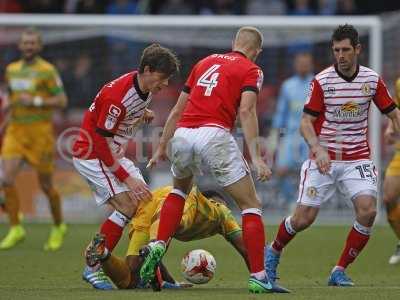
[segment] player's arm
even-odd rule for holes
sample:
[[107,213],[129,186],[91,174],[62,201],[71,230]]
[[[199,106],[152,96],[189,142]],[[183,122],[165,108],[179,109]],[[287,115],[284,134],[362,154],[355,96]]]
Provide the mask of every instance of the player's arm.
[[257,175],[257,179],[263,181],[270,179],[272,173],[270,169],[263,159],[261,153],[261,148],[259,135],[258,122],[256,107],[257,99],[258,95],[255,91],[247,90],[242,92],[240,105],[239,110],[239,115],[245,140],[248,146],[252,163],[256,169]]
[[[376,91],[373,100],[377,106],[379,110],[389,118],[391,122],[389,130],[392,129],[399,134],[400,132],[400,120],[399,109],[397,108],[395,103],[390,95],[384,82],[380,77],[377,84]],[[397,93],[397,88],[396,91]]]
[[173,108],[169,115],[163,130],[162,136],[161,136],[159,145],[155,153],[148,163],[147,167],[151,167],[155,165],[159,160],[166,160],[167,158],[166,152],[168,144],[174,133],[176,128],[176,125],[182,114],[187,102],[189,95],[189,93],[182,91],[175,106]]
[[105,102],[100,109],[99,114],[100,116],[96,125],[93,144],[93,149],[98,157],[117,178],[128,186],[131,192],[129,194],[130,198],[134,201],[146,200],[151,198],[151,194],[147,185],[142,180],[132,177],[119,162],[118,159],[111,150],[110,146],[113,142],[113,137],[118,126],[124,115],[124,108],[116,103],[112,103],[112,101],[105,101]]
[[318,168],[321,174],[326,174],[330,169],[330,159],[328,154],[324,147],[321,145],[314,129],[314,123],[323,109],[323,93],[322,89],[317,80],[314,79],[310,86],[309,95],[303,110],[303,114],[300,123],[300,132],[308,146],[315,159]]

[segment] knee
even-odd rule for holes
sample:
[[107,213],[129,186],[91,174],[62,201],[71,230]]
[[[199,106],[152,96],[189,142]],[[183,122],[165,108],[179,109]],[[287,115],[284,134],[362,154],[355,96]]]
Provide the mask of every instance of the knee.
[[397,197],[393,197],[395,196],[388,193],[384,193],[383,197],[383,201],[386,206],[396,201]]
[[40,186],[43,191],[46,195],[48,195],[52,192],[53,188],[52,184],[49,182],[40,182]]
[[365,208],[359,210],[357,214],[357,218],[360,223],[365,226],[372,226],[373,223],[375,219],[377,212],[377,211],[376,207],[372,206]]

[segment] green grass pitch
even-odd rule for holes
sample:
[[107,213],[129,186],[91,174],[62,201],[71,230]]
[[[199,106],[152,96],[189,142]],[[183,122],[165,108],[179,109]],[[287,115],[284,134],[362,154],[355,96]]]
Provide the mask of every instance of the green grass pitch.
[[[388,227],[376,227],[369,243],[354,265],[350,267],[348,273],[358,286],[351,288],[334,288],[326,286],[328,273],[338,258],[348,231],[348,227],[331,226],[323,227],[316,226],[298,236],[288,247],[284,254],[279,271],[282,285],[292,289],[292,294],[279,295],[275,294],[261,295],[252,295],[247,292],[247,274],[244,263],[231,247],[220,237],[188,243],[174,242],[166,257],[166,264],[175,276],[180,280],[180,261],[185,252],[192,249],[203,248],[209,251],[215,256],[217,263],[217,271],[214,278],[209,284],[197,286],[191,289],[177,291],[170,290],[154,293],[149,290],[109,291],[105,292],[95,290],[81,280],[81,273],[83,266],[83,249],[98,227],[93,225],[71,225],[63,248],[59,252],[47,253],[41,249],[48,233],[48,225],[26,224],[28,238],[13,250],[0,252],[0,300],[14,299],[52,299],[56,300],[69,299],[75,300],[80,299],[183,299],[187,300],[196,299],[305,299],[400,299],[400,266],[388,266],[387,261],[394,248],[395,239]],[[127,242],[125,238],[120,244],[116,252],[123,256]],[[268,238],[272,237],[276,230],[276,226],[268,228]],[[7,227],[1,223],[0,236],[3,237]]]

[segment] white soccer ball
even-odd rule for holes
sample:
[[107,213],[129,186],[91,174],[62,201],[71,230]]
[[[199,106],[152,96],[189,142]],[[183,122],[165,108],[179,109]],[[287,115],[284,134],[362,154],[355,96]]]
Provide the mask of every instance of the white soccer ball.
[[182,273],[185,279],[192,283],[197,284],[204,284],[208,282],[213,278],[216,268],[216,263],[215,259],[212,254],[205,250],[200,249],[196,249],[189,252],[183,257],[181,264],[182,269]]

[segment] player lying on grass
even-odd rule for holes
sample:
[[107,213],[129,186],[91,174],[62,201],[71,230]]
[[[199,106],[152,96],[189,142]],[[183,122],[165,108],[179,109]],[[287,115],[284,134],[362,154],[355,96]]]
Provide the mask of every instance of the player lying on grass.
[[[142,263],[142,259],[139,254],[139,250],[151,240],[156,238],[159,225],[159,221],[160,211],[165,199],[172,189],[172,186],[165,186],[152,191],[153,197],[151,201],[145,202],[140,202],[136,213],[132,221],[129,226],[130,235],[130,240],[128,249],[125,260],[112,254],[105,246],[105,239],[103,235],[97,235],[89,245],[86,251],[87,260],[88,265],[95,265],[100,261],[105,272],[119,289],[136,288],[139,283],[139,269]],[[218,192],[212,191],[201,193],[195,186],[191,191],[185,204],[183,216],[178,229],[174,236],[175,239],[182,241],[189,241],[201,239],[215,235],[220,234],[237,250],[244,259],[247,265],[247,256],[243,241],[241,228],[229,209],[223,203],[223,198]],[[161,286],[166,288],[171,287],[177,288],[191,286],[187,284],[183,285],[176,282],[168,272],[165,267],[161,264],[158,274],[158,279]],[[105,275],[95,280],[106,280]]]

